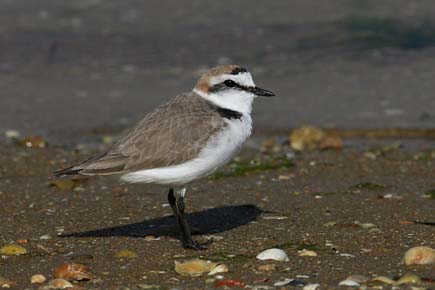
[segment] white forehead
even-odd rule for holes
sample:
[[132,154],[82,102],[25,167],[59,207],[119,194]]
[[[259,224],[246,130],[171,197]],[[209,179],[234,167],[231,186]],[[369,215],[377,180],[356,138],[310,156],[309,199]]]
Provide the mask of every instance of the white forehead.
[[215,76],[210,79],[210,86],[212,86],[223,82],[226,80],[232,80],[240,85],[250,87],[255,86],[251,74],[248,72],[244,72],[236,75],[226,74]]

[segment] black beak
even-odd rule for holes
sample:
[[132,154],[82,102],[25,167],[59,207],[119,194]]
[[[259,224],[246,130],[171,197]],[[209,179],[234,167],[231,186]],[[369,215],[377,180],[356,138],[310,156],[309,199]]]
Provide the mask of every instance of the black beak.
[[258,96],[271,97],[276,95],[272,92],[264,89],[262,89],[258,87],[250,87],[249,90],[252,93]]

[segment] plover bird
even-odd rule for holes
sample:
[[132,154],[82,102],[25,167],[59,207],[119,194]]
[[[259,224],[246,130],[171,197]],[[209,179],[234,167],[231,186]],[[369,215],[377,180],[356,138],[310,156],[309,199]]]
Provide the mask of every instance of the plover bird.
[[201,77],[192,91],[178,95],[146,116],[125,136],[103,153],[74,166],[55,172],[56,177],[78,174],[85,175],[99,175],[120,174],[123,181],[134,183],[151,183],[169,186],[168,200],[181,230],[183,247],[198,250],[206,249],[212,240],[202,243],[193,241],[184,213],[185,209],[184,198],[188,184],[197,179],[210,175],[231,160],[251,133],[252,125],[251,113],[252,103],[255,97],[260,96],[271,97],[273,93],[255,86],[250,73],[245,69],[236,65],[226,65],[213,68]]

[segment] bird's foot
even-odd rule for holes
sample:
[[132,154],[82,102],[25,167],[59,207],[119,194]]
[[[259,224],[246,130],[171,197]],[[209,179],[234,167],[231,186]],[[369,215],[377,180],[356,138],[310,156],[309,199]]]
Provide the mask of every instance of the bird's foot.
[[197,251],[206,250],[208,246],[214,242],[213,238],[211,239],[210,239],[205,242],[195,242],[194,240],[190,240],[183,243],[183,247],[187,249],[192,249]]

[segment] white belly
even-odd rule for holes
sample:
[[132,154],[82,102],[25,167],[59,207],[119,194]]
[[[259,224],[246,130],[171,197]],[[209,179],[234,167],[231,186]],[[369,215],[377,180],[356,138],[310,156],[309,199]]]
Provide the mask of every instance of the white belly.
[[196,179],[209,175],[230,161],[234,155],[238,153],[241,147],[251,132],[252,126],[252,121],[250,115],[244,115],[240,120],[236,119],[226,120],[227,125],[224,130],[219,133],[210,140],[206,147],[200,151],[199,156],[188,162],[173,166],[144,170],[134,172],[123,175],[121,179],[128,182],[136,183],[141,182],[168,185],[184,185]]

